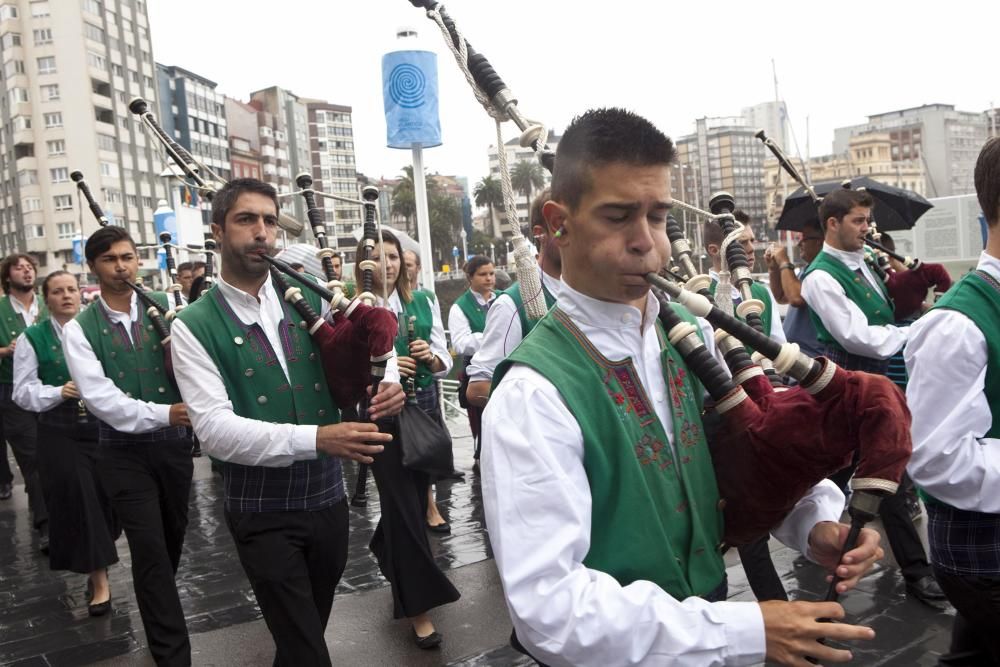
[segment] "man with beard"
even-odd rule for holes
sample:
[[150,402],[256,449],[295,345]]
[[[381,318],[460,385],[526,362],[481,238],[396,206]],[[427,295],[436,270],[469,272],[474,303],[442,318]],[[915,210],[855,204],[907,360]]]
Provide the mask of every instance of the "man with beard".
[[[24,481],[34,528],[39,532],[39,548],[47,554],[48,542],[46,527],[48,517],[38,478],[36,454],[36,442],[37,414],[21,409],[13,400],[13,357],[16,347],[16,340],[25,328],[48,317],[46,307],[34,293],[38,262],[29,254],[14,254],[4,259],[0,265],[0,283],[5,294],[0,300],[0,418],[3,426],[2,430],[13,451]],[[10,479],[0,479],[0,497],[10,497]],[[6,446],[2,451],[6,459]]]
[[[308,333],[297,325],[301,317],[284,301],[269,276],[269,265],[260,255],[273,254],[279,210],[275,189],[255,179],[236,179],[219,190],[213,199],[212,230],[221,256],[221,271],[216,285],[179,314],[172,327],[172,360],[180,390],[190,408],[191,420],[204,450],[222,463],[226,521],[276,647],[275,665],[330,665],[330,657],[324,638],[335,590],[347,561],[348,513],[340,458],[367,463],[392,439],[371,423],[341,422],[318,358],[320,351]],[[392,357],[380,392],[373,398],[368,416],[371,420],[399,413],[404,398],[395,361]],[[309,291],[303,295],[318,313],[324,305]]]
[[[827,347],[827,356],[843,368],[885,375],[888,368],[888,359],[905,345],[909,329],[894,326],[894,307],[886,286],[865,263],[864,250],[873,199],[867,192],[844,189],[836,189],[824,197],[819,210],[819,219],[824,228],[824,242],[822,250],[805,271],[801,284],[801,296],[809,307],[818,338]],[[945,596],[935,580],[923,546],[906,505],[906,492],[899,491],[881,502],[880,513],[891,548],[905,580],[907,593],[922,601],[933,604],[944,600]],[[845,489],[854,469],[854,464],[830,478]]]
[[[557,303],[495,372],[495,387],[484,415],[483,498],[490,538],[517,637],[537,660],[552,665],[664,664],[677,665],[748,665],[767,660],[790,665],[805,664],[805,655],[829,662],[849,660],[850,653],[816,643],[822,637],[850,640],[874,637],[871,629],[817,620],[843,617],[843,608],[832,602],[726,602],[726,568],[717,545],[721,542],[720,499],[700,416],[700,386],[658,322],[660,305],[643,276],[667,265],[671,254],[665,224],[670,205],[671,141],[646,120],[621,109],[598,109],[573,120],[559,142],[551,197],[542,210],[562,257],[562,281]],[[837,590],[848,590],[879,556],[877,533],[864,528],[858,548],[839,556],[849,527],[838,523],[844,496],[825,480],[801,502],[775,533],[845,579]],[[678,311],[696,329],[701,323]]]
[[[99,476],[128,540],[136,599],[152,656],[158,665],[191,665],[190,645],[184,615],[175,583],[188,519],[188,499],[193,472],[187,411],[167,371],[162,344],[143,305],[128,284],[135,282],[139,261],[134,242],[122,227],[106,226],[91,234],[84,252],[90,271],[98,277],[100,299],[64,326],[63,335],[65,358],[74,382],[88,409],[99,419]],[[168,300],[163,292],[150,292],[149,296],[165,308]]]

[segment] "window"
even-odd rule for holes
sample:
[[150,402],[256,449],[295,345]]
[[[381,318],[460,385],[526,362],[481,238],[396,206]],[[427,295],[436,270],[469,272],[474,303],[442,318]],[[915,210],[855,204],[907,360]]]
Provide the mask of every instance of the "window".
[[99,150],[117,151],[117,142],[115,137],[110,135],[98,133],[97,138],[97,142]]
[[22,212],[28,212],[41,210],[42,206],[41,203],[41,199],[36,197],[29,198],[22,199]]
[[15,116],[11,121],[13,127],[15,131],[19,131],[26,130],[31,128],[31,118],[27,116]]
[[110,109],[106,109],[99,107],[95,107],[95,118],[97,121],[109,124],[114,124],[114,113]]
[[69,181],[68,168],[64,167],[50,169],[50,181],[53,183],[61,183]]
[[27,89],[21,88],[13,88],[8,90],[8,98],[11,105],[28,102],[28,93]]
[[53,199],[55,211],[73,210],[73,206],[72,195],[57,195]]
[[113,75],[119,77],[123,77],[124,71],[121,65],[112,63],[112,69]]
[[138,200],[137,195],[133,194],[126,194],[125,199],[126,205],[134,208],[138,206]]
[[93,79],[92,80],[92,92],[99,95],[110,98],[112,90],[109,83]]
[[50,156],[65,155],[65,140],[53,140],[46,143],[48,154]]
[[30,225],[28,228],[28,232],[27,234],[28,238],[45,238],[45,229],[43,225]]
[[58,84],[50,84],[46,85],[40,86],[41,97],[42,101],[51,101],[58,100],[60,97]]
[[20,187],[38,184],[37,171],[33,170],[21,170],[17,172],[17,180]]
[[63,240],[75,238],[78,235],[74,223],[58,223],[57,228],[58,238]]
[[111,203],[122,203],[122,195],[121,191],[117,189],[105,188],[104,191],[104,198],[106,202]]
[[18,74],[24,74],[25,70],[23,61],[19,60],[10,60],[4,63],[4,74],[6,78],[10,78]]
[[43,117],[46,128],[54,128],[63,126],[63,121],[61,112],[54,112],[52,113],[45,113]]
[[18,12],[16,6],[9,4],[0,5],[0,20],[14,19],[18,17]]
[[118,177],[118,165],[114,163],[102,161],[100,164],[100,172],[102,176],[114,177]]
[[101,3],[97,0],[83,0],[83,9],[87,12],[99,16],[101,13]]
[[152,197],[148,196],[143,196],[142,199],[143,206],[147,208],[153,208],[153,202]]
[[0,38],[0,46],[6,49],[21,45],[21,35],[18,33],[4,33]]
[[41,0],[30,3],[31,15],[34,18],[38,18],[50,16],[49,0]]
[[88,65],[97,69],[106,70],[107,66],[107,62],[103,55],[88,50],[87,57]]
[[34,29],[33,34],[34,46],[43,45],[52,43],[52,32],[50,28],[43,28],[39,29]]
[[56,64],[54,55],[37,58],[38,74],[51,74],[56,72]]
[[98,26],[92,24],[88,22],[84,22],[84,33],[85,37],[94,41],[103,43],[105,36],[104,30]]

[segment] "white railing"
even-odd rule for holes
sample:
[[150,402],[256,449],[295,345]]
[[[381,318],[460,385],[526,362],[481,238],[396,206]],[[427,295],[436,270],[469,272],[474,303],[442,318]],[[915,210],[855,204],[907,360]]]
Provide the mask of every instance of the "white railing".
[[467,413],[464,409],[459,406],[458,397],[459,380],[443,379],[439,381],[441,403],[444,413],[445,419],[461,416],[466,417]]

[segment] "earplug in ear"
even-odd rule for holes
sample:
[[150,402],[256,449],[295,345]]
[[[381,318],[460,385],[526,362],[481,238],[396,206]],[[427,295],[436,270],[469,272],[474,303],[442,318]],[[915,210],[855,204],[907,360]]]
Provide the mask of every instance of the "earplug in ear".
[[560,229],[555,232],[554,237],[555,238],[559,238],[565,234],[565,230],[561,227]]

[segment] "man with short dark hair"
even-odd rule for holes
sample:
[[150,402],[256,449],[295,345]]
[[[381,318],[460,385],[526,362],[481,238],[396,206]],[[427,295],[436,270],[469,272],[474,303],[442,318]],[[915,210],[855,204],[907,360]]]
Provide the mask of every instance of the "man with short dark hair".
[[800,256],[805,265],[799,269],[790,261],[786,249],[779,244],[772,244],[765,253],[765,260],[768,266],[770,284],[777,302],[789,305],[782,324],[788,341],[798,344],[802,351],[814,357],[826,354],[825,346],[820,343],[808,306],[801,295],[801,277],[808,266],[823,249],[824,235],[817,221],[809,221],[802,227],[797,244]]
[[[658,319],[660,305],[643,276],[663,268],[671,258],[665,223],[670,206],[670,165],[674,155],[672,142],[646,120],[620,109],[599,109],[573,120],[559,142],[551,197],[542,210],[562,256],[562,285],[556,304],[496,371],[494,391],[484,415],[483,498],[490,538],[517,637],[534,657],[545,664],[600,665],[618,664],[743,665],[769,660],[799,666],[806,657],[843,662],[850,654],[816,642],[821,637],[849,640],[873,637],[871,629],[816,620],[844,615],[838,603],[726,602],[726,569],[719,550],[722,520],[715,475],[702,429],[699,401],[702,390],[678,350],[667,341]],[[879,556],[877,533],[865,528],[859,547],[840,560],[846,527],[838,523],[844,497],[830,482],[823,482],[801,503],[777,533],[848,580],[839,590],[848,590]],[[677,310],[696,330],[707,325]]]
[[409,282],[413,289],[419,289],[421,281],[421,260],[419,254],[411,250],[404,250],[403,257],[405,268]]
[[[810,308],[813,323],[829,357],[844,368],[886,375],[888,359],[905,345],[909,329],[894,326],[894,308],[886,286],[866,264],[864,248],[873,201],[867,192],[837,188],[825,196],[819,210],[819,219],[825,230],[825,241],[822,250],[805,271],[801,286],[802,297]],[[899,492],[882,500],[880,513],[891,548],[905,580],[908,593],[918,599],[932,604],[943,600],[944,596],[935,580],[923,546],[906,505],[905,492]],[[844,489],[853,473],[855,463],[830,478]]]
[[913,324],[905,354],[910,380],[906,395],[912,414],[913,454],[907,470],[923,493],[928,516],[928,535],[934,574],[956,611],[950,653],[941,657],[939,665],[1000,665],[1000,493],[1000,431],[996,417],[1000,414],[1000,262],[1000,139],[992,138],[983,146],[974,170],[974,181],[981,209],[988,225],[987,241],[976,270],[963,277],[926,315]]
[[[85,253],[89,270],[97,276],[101,288],[100,299],[65,325],[63,343],[70,374],[89,410],[99,419],[99,475],[128,541],[136,599],[149,647],[156,665],[191,665],[190,644],[185,619],[175,581],[188,521],[189,494],[193,471],[187,410],[169,374],[163,342],[155,331],[146,308],[128,284],[134,282],[140,265],[134,242],[124,228],[109,225],[94,232],[86,242]],[[161,292],[147,292],[147,296],[166,308],[167,296]]]
[[[276,647],[275,665],[330,665],[330,658],[324,636],[336,588],[347,561],[348,525],[341,457],[367,463],[392,439],[370,422],[342,422],[329,390],[328,380],[318,359],[321,351],[300,323],[301,317],[280,295],[261,256],[273,254],[279,211],[276,192],[271,186],[253,179],[235,179],[220,189],[214,197],[212,230],[222,260],[217,284],[178,315],[173,325],[172,360],[181,392],[191,407],[191,417],[204,451],[222,463],[226,522]],[[368,415],[372,420],[397,414],[404,403],[394,356]],[[302,294],[318,314],[325,307],[311,291]]]
[[[0,282],[5,296],[0,297],[0,417],[5,435],[23,476],[34,528],[39,532],[39,549],[44,552],[48,551],[47,524],[48,516],[39,481],[36,454],[37,415],[22,409],[13,401],[13,357],[18,336],[29,326],[48,317],[47,309],[34,292],[38,265],[34,257],[27,254],[13,254],[0,261]],[[11,480],[0,480],[0,498],[9,498]],[[6,447],[2,451],[6,458]]]
[[343,256],[339,253],[334,253],[331,258],[331,261],[336,279],[342,280],[343,272]]
[[191,297],[190,291],[194,278],[192,262],[183,262],[177,266],[177,280],[182,288],[181,292],[185,303],[189,302]]

